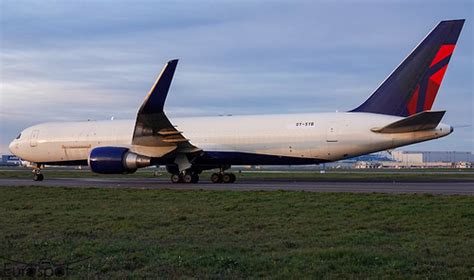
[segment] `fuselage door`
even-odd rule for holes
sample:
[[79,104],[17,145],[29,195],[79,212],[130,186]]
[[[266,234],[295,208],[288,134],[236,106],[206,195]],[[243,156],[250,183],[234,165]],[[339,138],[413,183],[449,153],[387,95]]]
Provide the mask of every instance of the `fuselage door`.
[[36,147],[37,145],[39,130],[33,130],[30,137],[30,146],[32,147]]

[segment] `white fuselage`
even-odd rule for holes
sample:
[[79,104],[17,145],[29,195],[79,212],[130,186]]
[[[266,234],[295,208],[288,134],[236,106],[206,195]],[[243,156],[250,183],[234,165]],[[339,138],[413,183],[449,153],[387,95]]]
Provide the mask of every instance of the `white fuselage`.
[[[179,118],[174,118],[170,120],[193,145],[205,151],[236,152],[269,155],[310,158],[333,161],[437,138],[445,136],[452,132],[452,128],[445,124],[439,124],[435,129],[413,132],[392,134],[372,132],[373,127],[382,127],[401,119],[400,117],[368,113],[309,113],[307,114],[267,115]],[[27,161],[39,163],[86,160],[93,148],[103,146],[121,146],[134,148],[131,144],[135,124],[135,120],[115,120],[111,121],[95,121],[39,124],[23,130],[19,139],[15,139],[9,146],[12,153]]]

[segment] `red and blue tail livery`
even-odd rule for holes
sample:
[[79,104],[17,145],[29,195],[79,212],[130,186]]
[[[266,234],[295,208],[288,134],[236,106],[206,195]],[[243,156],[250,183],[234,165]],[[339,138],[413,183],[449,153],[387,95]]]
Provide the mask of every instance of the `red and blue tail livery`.
[[363,104],[351,111],[353,112],[365,112],[407,117],[431,109],[442,81],[465,20],[455,20],[441,21],[425,38],[414,50]]

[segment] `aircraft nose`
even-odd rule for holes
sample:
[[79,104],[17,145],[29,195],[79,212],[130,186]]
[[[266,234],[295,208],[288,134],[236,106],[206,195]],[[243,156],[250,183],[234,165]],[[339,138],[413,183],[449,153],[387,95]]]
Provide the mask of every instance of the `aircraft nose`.
[[15,144],[14,141],[15,143],[15,140],[11,142],[8,147],[11,153],[14,153],[13,149]]
[[450,127],[450,132],[451,134],[454,130],[454,129],[451,125]]

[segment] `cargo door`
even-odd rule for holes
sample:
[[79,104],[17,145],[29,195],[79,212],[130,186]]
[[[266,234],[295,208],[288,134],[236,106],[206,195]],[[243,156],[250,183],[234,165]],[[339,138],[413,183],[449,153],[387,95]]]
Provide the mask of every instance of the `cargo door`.
[[332,122],[327,124],[326,129],[326,150],[323,156],[327,159],[332,160],[334,159],[334,155],[337,153],[339,137],[338,136],[338,128],[336,122]]

